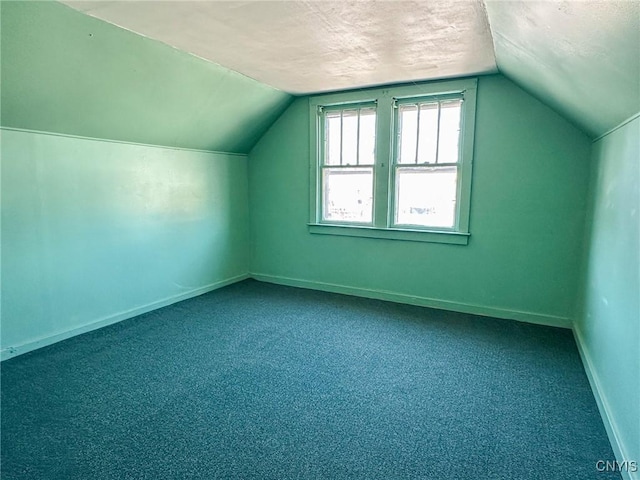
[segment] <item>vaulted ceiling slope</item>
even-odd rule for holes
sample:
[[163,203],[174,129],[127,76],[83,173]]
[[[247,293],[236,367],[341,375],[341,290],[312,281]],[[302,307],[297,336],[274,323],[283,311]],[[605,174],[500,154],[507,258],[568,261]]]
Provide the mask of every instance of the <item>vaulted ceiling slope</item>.
[[564,115],[595,138],[640,112],[640,0],[614,1],[505,1],[487,0],[486,4],[499,70],[527,90]]
[[217,151],[247,153],[292,99],[290,95],[233,71],[81,13],[57,2],[2,2],[0,6],[1,34],[1,126],[129,142]]
[[640,111],[640,0],[566,1],[443,0],[355,1],[226,1],[222,2],[172,1],[68,1],[64,2],[89,14],[184,50],[283,90],[296,94],[347,89],[375,85],[491,73],[499,70],[534,95],[564,115],[592,136],[598,136]]

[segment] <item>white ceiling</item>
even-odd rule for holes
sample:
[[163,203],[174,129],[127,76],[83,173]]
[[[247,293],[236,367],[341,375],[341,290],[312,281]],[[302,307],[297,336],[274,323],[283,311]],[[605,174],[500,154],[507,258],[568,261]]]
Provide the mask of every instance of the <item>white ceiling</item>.
[[120,1],[64,1],[64,3],[88,14],[216,63],[264,83],[293,94],[313,93],[387,84],[497,72],[493,44],[482,0],[378,1]]

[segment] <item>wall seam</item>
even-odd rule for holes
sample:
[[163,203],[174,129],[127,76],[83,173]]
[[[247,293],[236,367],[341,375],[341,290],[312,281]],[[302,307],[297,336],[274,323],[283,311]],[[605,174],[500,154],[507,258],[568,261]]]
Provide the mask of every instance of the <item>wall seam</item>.
[[127,145],[173,150],[200,153],[225,155],[243,157],[247,157],[248,153],[229,152],[210,150],[205,150],[163,145],[149,144],[128,141],[93,137],[89,137],[63,133],[35,130],[13,127],[0,126],[0,131],[11,131],[52,136],[75,139],[103,142]]
[[264,282],[341,294],[411,305],[469,314],[537,324],[560,328],[571,329],[573,318],[530,312],[513,310],[506,308],[485,306],[418,296],[383,290],[348,286],[344,285],[266,274],[250,271],[249,276],[255,280]]
[[634,121],[635,119],[640,117],[640,112],[638,112],[611,129],[607,131],[593,140],[592,143],[596,144],[595,143],[601,140],[605,137],[613,133],[628,124]]
[[[603,423],[617,461],[622,465],[625,460],[628,461],[636,460],[630,458],[627,454],[627,450],[619,434],[619,430],[613,416],[606,396],[603,390],[596,370],[593,366],[589,352],[583,340],[583,336],[579,327],[574,324],[573,333],[580,357],[583,365]],[[631,471],[621,469],[620,472],[626,480],[638,480],[638,476],[632,475]]]
[[0,350],[0,360],[4,361],[17,356],[84,334],[158,309],[167,306],[201,295],[247,279],[249,275],[244,273],[178,294],[167,297],[121,312],[97,319],[76,327],[60,332],[33,339],[18,345],[5,347]]

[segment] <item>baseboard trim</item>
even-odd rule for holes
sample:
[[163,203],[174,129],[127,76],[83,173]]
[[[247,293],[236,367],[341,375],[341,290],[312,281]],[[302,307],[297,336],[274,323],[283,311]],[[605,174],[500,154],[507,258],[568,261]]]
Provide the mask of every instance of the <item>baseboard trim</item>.
[[[611,414],[611,410],[603,391],[601,385],[597,372],[594,368],[589,352],[584,343],[582,332],[577,324],[573,326],[573,333],[584,368],[593,393],[610,442],[617,461],[621,463],[625,461],[640,461],[640,459],[630,458],[626,449],[619,435],[619,431]],[[640,480],[640,471],[633,472],[622,470],[620,472],[624,480]]]
[[167,297],[157,301],[122,312],[99,319],[84,325],[67,330],[62,332],[32,340],[19,345],[6,347],[0,350],[0,362],[29,352],[67,339],[82,334],[161,308],[187,299],[195,297],[249,278],[247,273],[216,282],[175,295]]
[[313,281],[253,272],[249,276],[258,281],[316,290],[395,302],[477,315],[486,316],[570,329],[572,321],[568,318],[528,312],[442,300],[387,291],[353,287],[337,284]]

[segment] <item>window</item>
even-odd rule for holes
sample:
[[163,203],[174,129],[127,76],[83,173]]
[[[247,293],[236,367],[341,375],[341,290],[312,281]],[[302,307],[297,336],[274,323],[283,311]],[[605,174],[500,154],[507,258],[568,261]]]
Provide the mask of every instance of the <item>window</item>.
[[371,224],[373,217],[373,185],[375,158],[376,116],[375,104],[328,108],[322,113],[323,123],[322,161],[320,165],[322,190],[321,195],[322,203],[321,212],[323,221]]
[[419,85],[341,93],[310,98],[311,140],[311,193],[310,232],[317,233],[467,244],[468,234],[475,107],[476,79],[465,79]]

